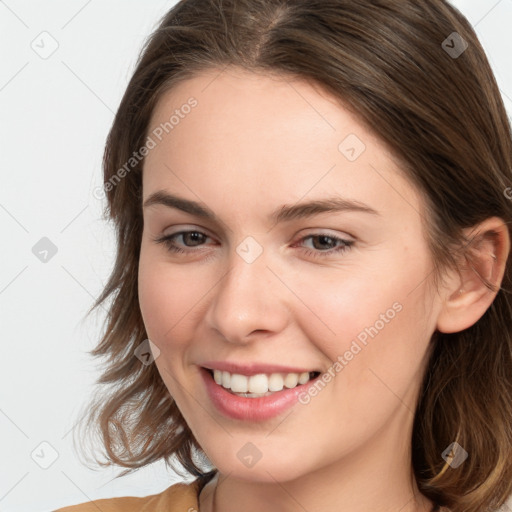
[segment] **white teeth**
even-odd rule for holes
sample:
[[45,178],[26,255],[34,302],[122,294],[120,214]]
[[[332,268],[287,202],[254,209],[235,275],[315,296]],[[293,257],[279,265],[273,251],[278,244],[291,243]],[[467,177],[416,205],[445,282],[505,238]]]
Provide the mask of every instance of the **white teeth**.
[[308,381],[310,377],[308,372],[304,372],[300,374],[298,382],[300,385],[304,384]]
[[271,374],[268,380],[268,390],[273,392],[282,390],[284,386],[284,380],[282,375],[278,373],[274,373],[276,374]]
[[249,377],[248,382],[248,391],[252,393],[260,393],[260,394],[268,392],[268,377],[264,374],[257,374]]
[[289,373],[291,374],[287,374],[284,380],[284,385],[288,388],[292,388],[296,386],[298,382],[299,375],[295,373]]
[[213,373],[215,382],[225,388],[230,390],[235,393],[252,393],[254,397],[259,396],[263,396],[270,392],[277,392],[287,388],[293,388],[300,384],[304,384],[310,380],[310,372],[281,374],[282,373],[260,374],[249,376],[238,374],[232,374],[226,371],[214,370]]
[[248,377],[243,375],[237,374],[231,374],[231,376],[230,387],[233,392],[248,392]]

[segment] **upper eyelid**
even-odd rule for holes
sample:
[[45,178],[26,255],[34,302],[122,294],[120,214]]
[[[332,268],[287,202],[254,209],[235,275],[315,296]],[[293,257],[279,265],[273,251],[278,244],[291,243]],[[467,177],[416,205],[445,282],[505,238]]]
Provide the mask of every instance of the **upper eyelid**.
[[179,235],[185,235],[191,233],[199,233],[204,235],[208,237],[209,238],[215,239],[216,237],[210,234],[209,234],[208,230],[206,230],[203,228],[183,228],[174,232],[162,234],[159,238],[166,238]]
[[[171,236],[184,233],[196,232],[204,234],[212,238],[217,238],[216,236],[209,233],[209,229],[201,227],[202,228],[190,226],[190,227],[181,228],[175,232],[163,234],[162,236]],[[343,237],[342,235],[329,233],[329,232],[334,231],[334,228],[311,227],[309,228],[303,228],[308,231],[308,234],[314,234],[337,237]],[[343,234],[355,240],[357,238],[344,230]]]

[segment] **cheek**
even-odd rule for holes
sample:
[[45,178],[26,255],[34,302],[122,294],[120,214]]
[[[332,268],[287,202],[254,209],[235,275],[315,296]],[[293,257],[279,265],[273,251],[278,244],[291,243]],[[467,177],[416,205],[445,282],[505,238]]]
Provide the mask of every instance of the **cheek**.
[[162,379],[181,410],[182,404],[187,402],[182,390],[182,385],[178,385],[177,381],[184,381],[183,372],[187,347],[191,337],[189,331],[190,317],[193,313],[193,305],[197,300],[197,292],[194,288],[198,281],[191,282],[190,277],[181,272],[176,266],[172,266],[167,262],[162,261],[162,254],[156,255],[149,250],[145,252],[142,248],[139,266],[138,277],[138,294],[141,313],[148,338],[158,346],[161,355],[154,360]]
[[159,346],[160,350],[165,351],[175,350],[187,344],[192,323],[201,312],[201,298],[207,294],[208,288],[207,282],[200,272],[192,274],[182,269],[177,265],[172,265],[165,261],[161,254],[157,254],[149,248],[146,252],[143,247],[141,253],[138,277],[138,293],[141,312],[148,336],[153,341]]
[[430,338],[431,316],[427,303],[425,284],[417,285],[423,280],[417,276],[428,276],[428,261],[419,258],[412,264],[399,258],[390,258],[387,262],[366,272],[356,271],[346,273],[338,279],[330,279],[317,275],[314,282],[304,276],[297,284],[298,296],[307,297],[307,309],[301,307],[302,314],[296,316],[307,338],[332,361],[331,372],[335,374],[333,390],[345,394],[348,390],[354,399],[346,402],[352,404],[362,403],[356,397],[370,404],[384,392],[387,386],[401,396],[406,392],[421,365]]
[[374,325],[380,334],[389,329],[389,324],[401,323],[406,315],[401,311],[407,303],[415,300],[414,294],[408,295],[412,289],[410,276],[416,269],[410,269],[406,274],[400,275],[400,267],[393,269],[389,265],[384,269],[367,267],[363,269],[354,267],[340,270],[326,269],[326,272],[305,273],[296,279],[293,286],[297,296],[304,299],[303,306],[299,305],[300,314],[295,317],[301,324],[302,329],[307,332],[311,340],[317,340],[321,348],[333,358],[349,349],[352,340],[357,339],[362,343],[370,339],[370,332],[375,333]]

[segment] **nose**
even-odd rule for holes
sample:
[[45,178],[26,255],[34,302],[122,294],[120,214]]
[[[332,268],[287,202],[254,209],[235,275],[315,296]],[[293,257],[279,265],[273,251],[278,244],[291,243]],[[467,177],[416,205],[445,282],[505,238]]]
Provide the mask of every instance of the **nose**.
[[276,272],[267,267],[268,261],[265,250],[255,261],[248,262],[234,250],[230,254],[225,273],[212,291],[212,297],[205,318],[210,328],[216,330],[226,341],[236,344],[246,344],[263,335],[281,332],[286,326],[289,321],[288,297],[291,293],[276,276]]

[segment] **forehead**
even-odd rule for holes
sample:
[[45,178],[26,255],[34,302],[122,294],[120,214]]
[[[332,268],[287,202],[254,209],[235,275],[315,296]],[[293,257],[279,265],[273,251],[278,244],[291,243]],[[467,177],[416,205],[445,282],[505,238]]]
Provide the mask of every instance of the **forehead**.
[[[318,84],[305,79],[276,74],[260,74],[229,66],[226,70],[211,69],[206,70],[186,80],[180,82],[162,95],[153,112],[150,127],[156,127],[169,121],[172,114],[176,112],[181,118],[173,121],[173,137],[178,136],[177,124],[196,124],[193,119],[208,120],[210,135],[212,125],[223,133],[237,134],[245,138],[254,133],[258,133],[259,138],[274,140],[275,130],[278,129],[281,140],[287,135],[310,137],[313,141],[326,133],[343,132],[350,128],[364,131],[355,115],[351,114],[342,103],[340,99],[331,95]],[[237,130],[240,126],[244,126],[244,132],[240,135]],[[313,132],[317,133],[319,137],[311,138]],[[192,108],[187,107],[191,102],[195,104]]]
[[224,70],[209,70],[179,83],[161,97],[153,113],[148,132],[155,139],[156,145],[146,157],[144,167],[144,197],[157,188],[183,188],[185,182],[195,191],[225,197],[230,188],[238,193],[256,194],[264,190],[267,197],[280,201],[285,190],[289,192],[289,199],[297,199],[307,194],[332,192],[333,188],[342,191],[344,196],[360,199],[366,195],[375,195],[375,189],[380,188],[382,197],[374,199],[386,209],[384,198],[397,200],[409,196],[409,202],[418,202],[410,185],[400,174],[396,160],[381,140],[372,133],[337,99],[312,82],[283,76],[257,74],[235,68]]

